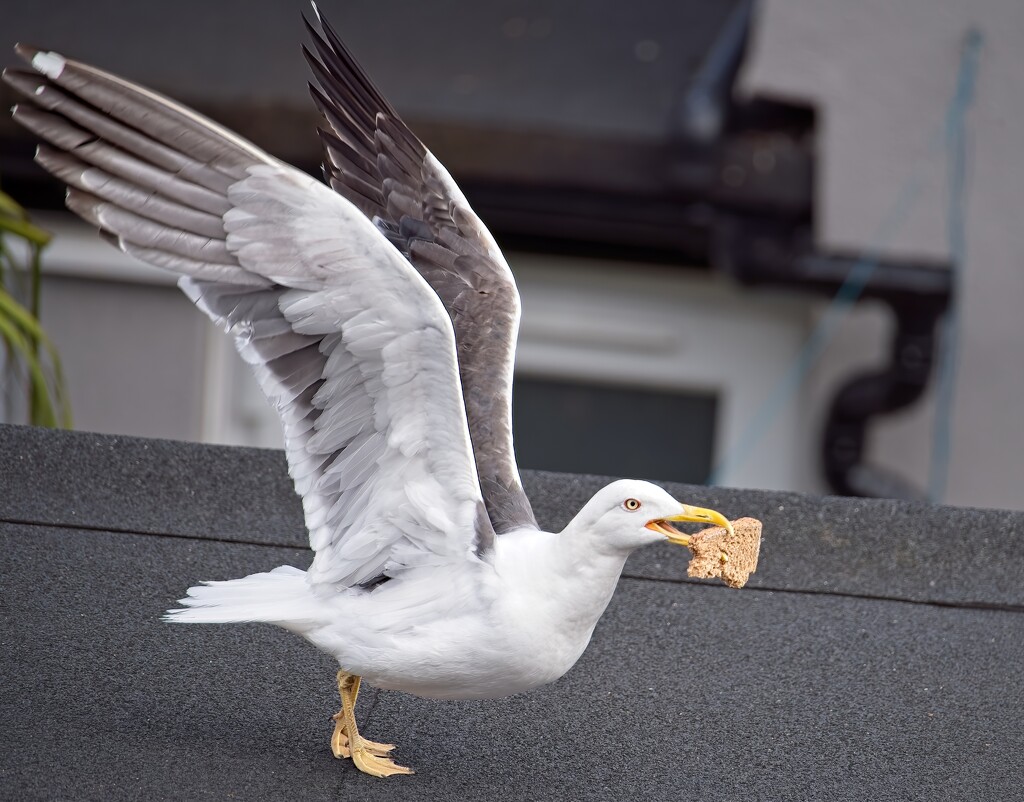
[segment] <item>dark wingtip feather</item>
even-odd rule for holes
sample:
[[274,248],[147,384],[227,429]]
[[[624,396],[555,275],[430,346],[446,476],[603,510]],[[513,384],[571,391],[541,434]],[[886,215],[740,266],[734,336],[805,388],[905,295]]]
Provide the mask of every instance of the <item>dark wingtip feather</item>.
[[28,44],[19,43],[14,46],[15,53],[30,65],[35,71],[46,75],[52,79],[57,80],[71,61],[55,51],[47,51]]
[[41,49],[21,42],[14,44],[14,50],[17,55],[26,61],[30,63],[32,59],[37,53],[42,52]]
[[[307,16],[305,12],[302,12],[301,16],[304,24],[307,30],[312,36],[317,37],[318,33],[314,25]],[[312,4],[315,12],[315,4]]]
[[3,70],[2,75],[4,82],[25,96],[30,96],[47,80],[37,72],[14,68],[7,68]]

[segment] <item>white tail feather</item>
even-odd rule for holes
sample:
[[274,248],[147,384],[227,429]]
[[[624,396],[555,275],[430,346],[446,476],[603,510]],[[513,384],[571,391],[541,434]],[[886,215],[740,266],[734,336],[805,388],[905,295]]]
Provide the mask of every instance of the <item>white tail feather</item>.
[[306,572],[291,566],[281,566],[269,572],[250,575],[243,578],[224,581],[210,581],[188,589],[187,597],[179,600],[183,608],[168,610],[162,620],[177,623],[230,623],[259,622],[272,623],[294,631],[303,631],[316,625],[323,616],[323,608],[319,605],[306,579]]

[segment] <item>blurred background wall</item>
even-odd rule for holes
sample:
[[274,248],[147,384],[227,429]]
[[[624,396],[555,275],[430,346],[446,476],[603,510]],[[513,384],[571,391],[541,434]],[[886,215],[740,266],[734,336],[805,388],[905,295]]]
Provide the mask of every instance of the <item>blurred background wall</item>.
[[[1024,33],[1024,7],[1020,3],[913,0],[899,4],[768,0],[764,2],[599,2],[586,6],[549,2],[390,2],[321,3],[323,11],[411,125],[449,168],[499,240],[520,283],[524,307],[516,399],[517,445],[522,466],[818,492],[833,490],[822,460],[837,444],[822,438],[842,388],[861,373],[888,370],[900,309],[941,308],[953,295],[947,214],[947,154],[940,135],[960,69],[965,32],[974,24],[983,36],[974,104],[968,109],[967,247],[962,276],[949,482],[942,499],[955,504],[1024,508],[1024,429],[1018,422],[1024,390],[1024,327],[1016,308],[1024,299],[1024,267],[1018,254],[1024,171],[1012,148],[1024,136],[1023,58],[1016,44]],[[77,429],[268,446],[281,442],[276,423],[230,344],[175,289],[172,277],[117,254],[61,210],[59,190],[31,165],[31,140],[6,121],[0,124],[0,182],[56,234],[44,264],[43,321],[62,352]],[[195,105],[279,156],[315,174],[319,156],[300,43],[304,3],[186,1],[173,4],[75,3],[25,4],[8,10],[0,47],[25,40],[113,70]],[[933,468],[935,369],[926,367],[921,396],[897,411],[865,412],[864,437],[852,466],[871,465],[899,480],[872,484],[884,495],[922,494]],[[805,345],[845,270],[866,257],[876,266],[872,285],[806,371],[797,369]],[[879,236],[908,180],[923,187],[889,236]],[[6,417],[17,418],[19,405],[9,397]]]
[[[1012,0],[905,0],[899,3],[802,0],[768,0],[763,6],[754,49],[743,79],[746,91],[779,93],[809,99],[819,111],[818,236],[823,247],[872,248],[884,216],[905,181],[920,176],[923,191],[885,245],[886,252],[948,258],[947,151],[934,143],[953,91],[966,30],[974,25],[983,37],[974,103],[968,113],[968,165],[966,199],[966,254],[960,298],[960,326],[947,501],[954,504],[1023,508],[1024,499],[1024,428],[1019,421],[1024,404],[1024,322],[1019,311],[1024,300],[1024,254],[1020,232],[1024,202],[1024,166],[1016,152],[1024,137],[1024,53],[1018,44],[1024,35],[1024,5]],[[873,455],[923,484],[928,471],[935,396],[933,383],[922,403],[903,413],[879,420],[870,440]],[[881,346],[887,321],[865,309],[851,320],[814,373],[812,394],[817,398],[849,367],[869,361]]]

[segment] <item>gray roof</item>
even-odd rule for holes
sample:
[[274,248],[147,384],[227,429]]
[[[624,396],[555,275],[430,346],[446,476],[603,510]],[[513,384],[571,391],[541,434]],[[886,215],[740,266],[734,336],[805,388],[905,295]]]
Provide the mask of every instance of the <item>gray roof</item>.
[[[329,755],[330,716],[337,706],[331,660],[285,632],[257,626],[174,627],[160,623],[159,614],[199,578],[228,578],[286,563],[308,565],[298,499],[290,489],[282,453],[0,426],[0,536],[4,541],[0,627],[0,797],[90,799],[493,799],[1022,799],[1017,766],[1024,742],[1019,720],[1024,700],[1024,513],[667,485],[681,499],[765,521],[761,568],[742,592],[688,580],[681,550],[657,547],[636,554],[581,664],[558,683],[534,693],[495,702],[438,703],[399,694],[368,692],[360,700],[366,735],[397,740],[401,759],[419,769],[416,777],[377,782]],[[526,472],[524,480],[542,526],[560,527],[604,479]]]

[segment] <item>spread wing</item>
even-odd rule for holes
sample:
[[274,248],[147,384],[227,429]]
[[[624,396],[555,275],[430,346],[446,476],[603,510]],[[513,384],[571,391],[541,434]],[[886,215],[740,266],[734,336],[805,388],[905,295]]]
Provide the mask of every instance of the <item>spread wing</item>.
[[320,130],[326,178],[333,188],[362,211],[396,245],[441,298],[453,322],[469,429],[478,473],[490,519],[497,533],[538,525],[522,487],[512,445],[511,402],[514,355],[520,316],[520,300],[512,274],[496,243],[448,173],[404,123],[354,59],[333,29],[317,12],[322,33],[306,22],[318,57],[303,48],[320,88],[311,84],[313,99],[325,118]]
[[229,332],[283,421],[289,471],[302,498],[315,557],[309,580],[344,587],[370,582],[408,567],[457,560],[476,560],[494,541],[475,470],[460,385],[452,323],[437,295],[388,239],[347,199],[202,116],[146,89],[57,54],[18,47],[36,71],[6,71],[3,78],[28,99],[14,109],[14,118],[48,143],[39,147],[37,161],[69,185],[67,205],[129,254],[181,274],[180,285],[198,307]]

